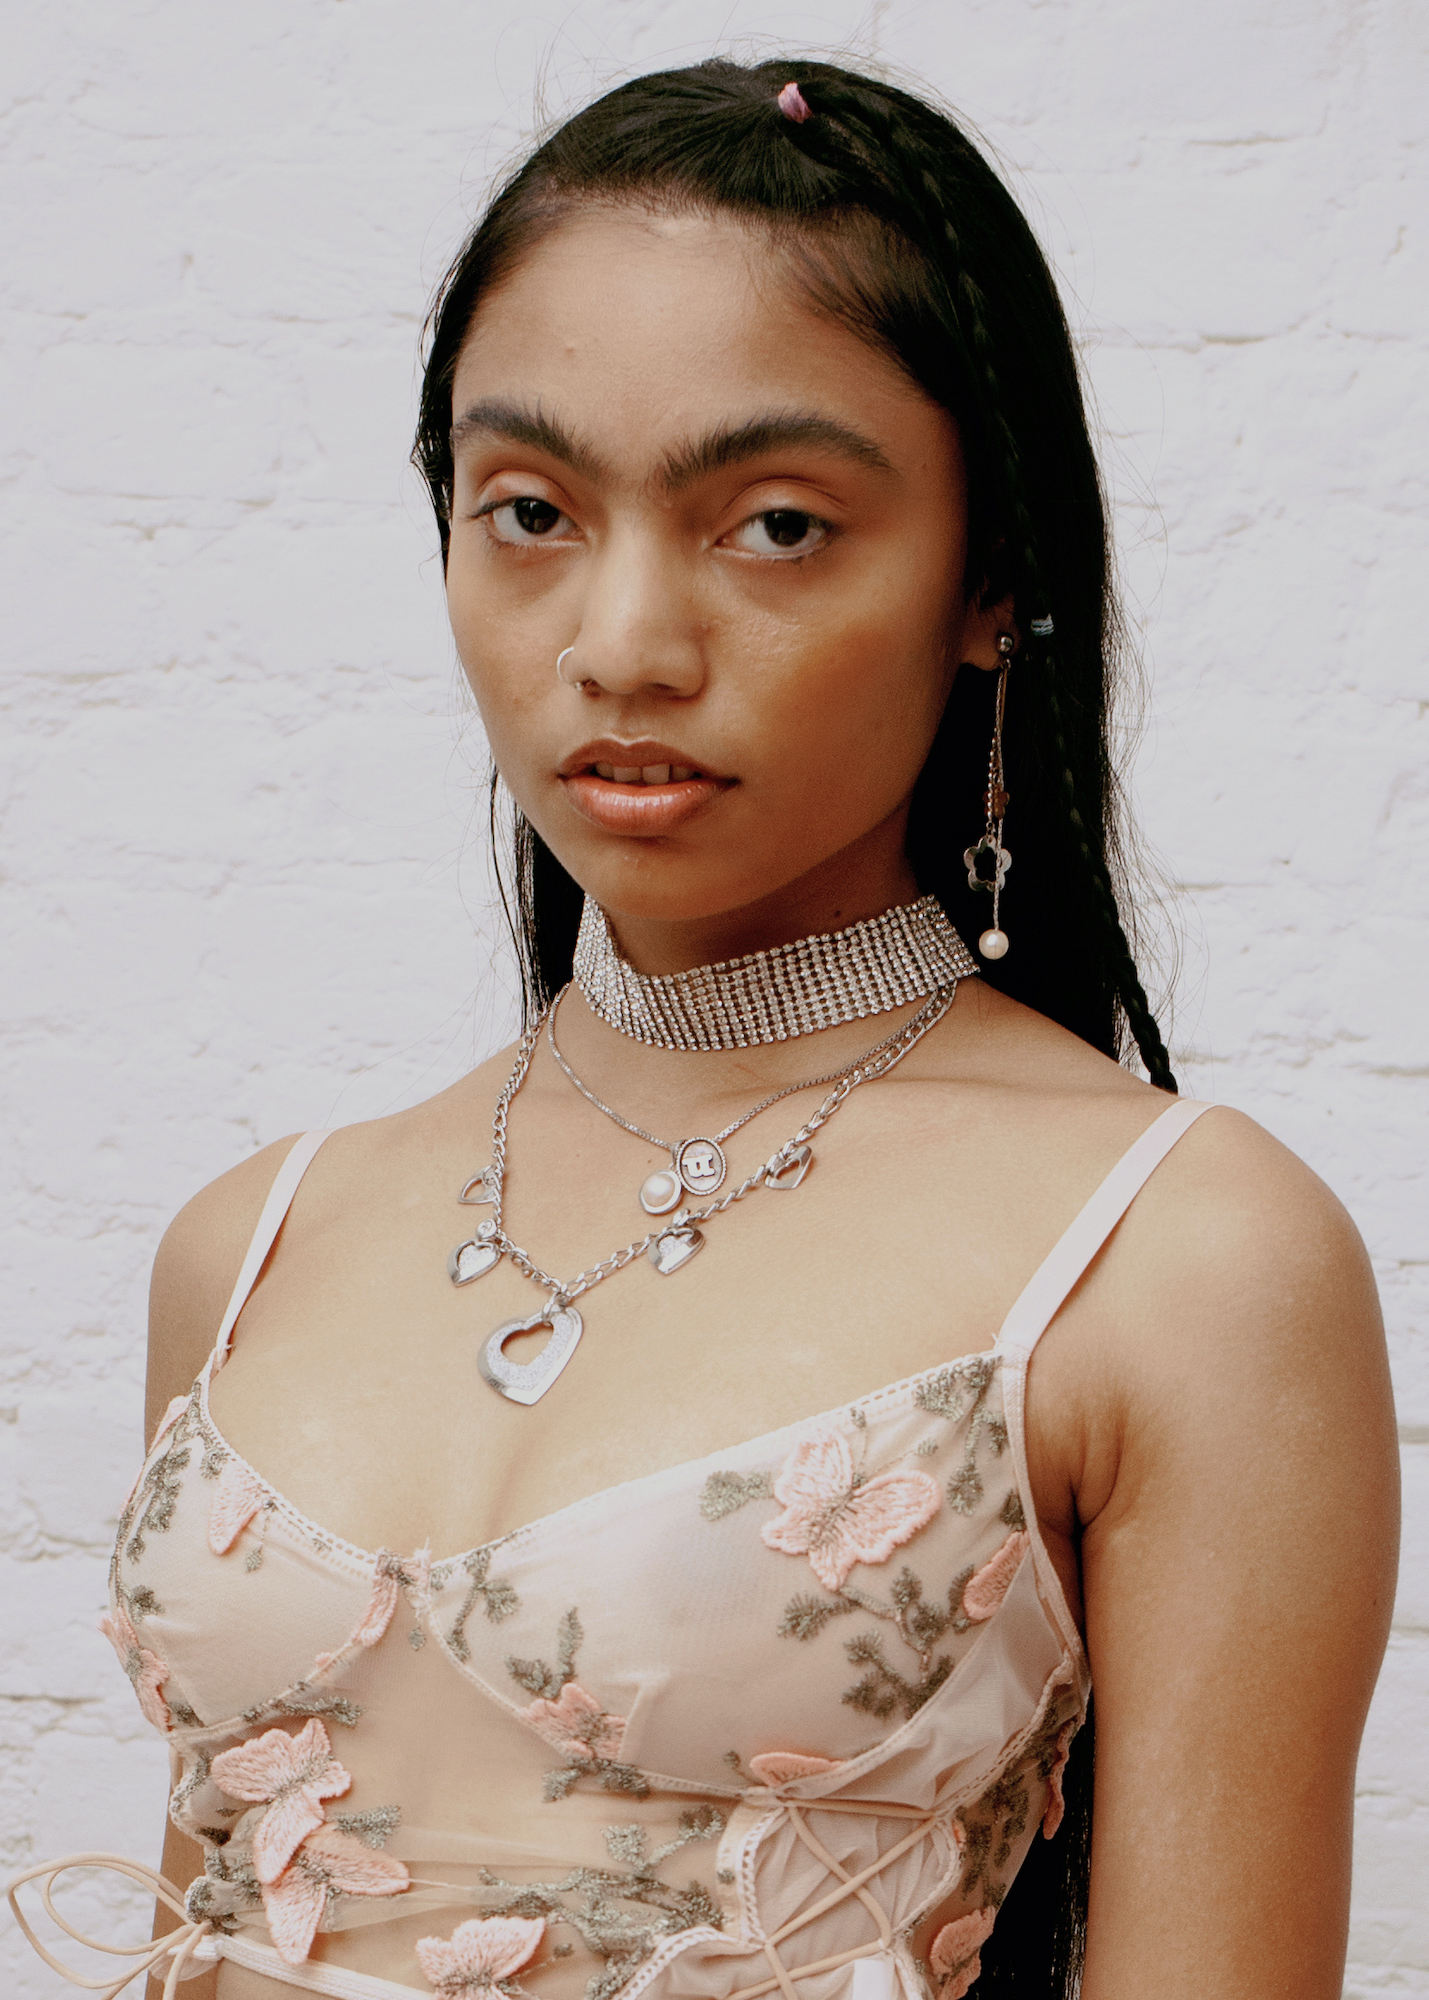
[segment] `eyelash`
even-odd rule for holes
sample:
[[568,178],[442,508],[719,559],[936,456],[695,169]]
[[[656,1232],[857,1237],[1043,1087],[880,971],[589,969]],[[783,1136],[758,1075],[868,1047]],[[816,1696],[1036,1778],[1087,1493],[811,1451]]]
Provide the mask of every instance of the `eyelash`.
[[[747,517],[728,533],[732,536],[757,523],[778,515],[796,515],[806,520],[810,527],[820,530],[820,538],[811,548],[798,552],[774,554],[744,548],[737,552],[769,565],[787,565],[803,563],[826,548],[837,532],[835,525],[803,508],[777,506],[761,509]],[[543,501],[539,495],[518,494],[490,500],[475,510],[475,520],[492,519],[497,513],[526,501],[554,507],[556,503]],[[493,538],[504,548],[517,549],[538,547],[544,536],[518,541],[509,540],[493,532]],[[557,508],[558,519],[565,518]]]

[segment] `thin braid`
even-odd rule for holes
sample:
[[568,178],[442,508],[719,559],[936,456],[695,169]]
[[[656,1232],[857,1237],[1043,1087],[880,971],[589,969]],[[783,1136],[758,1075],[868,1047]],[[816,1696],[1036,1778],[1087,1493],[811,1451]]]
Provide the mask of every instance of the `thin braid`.
[[[1035,644],[1043,670],[1049,722],[1060,771],[1059,789],[1098,920],[1105,934],[1113,988],[1152,1084],[1175,1095],[1178,1086],[1124,928],[1106,860],[1092,846],[1079,807],[1058,694],[1055,648],[1030,632],[1031,620],[1050,617],[1051,605],[1043,584],[1032,522],[1024,495],[1021,454],[1005,414],[991,340],[984,317],[980,288],[964,267],[957,227],[947,211],[938,180],[926,159],[910,152],[897,118],[861,94],[859,109],[890,157],[907,159],[956,275],[954,322],[962,332],[985,396],[984,416],[1001,446],[1006,501],[1014,517],[1021,553],[1029,634],[1023,645],[1030,651]],[[854,138],[844,125],[845,138]]]

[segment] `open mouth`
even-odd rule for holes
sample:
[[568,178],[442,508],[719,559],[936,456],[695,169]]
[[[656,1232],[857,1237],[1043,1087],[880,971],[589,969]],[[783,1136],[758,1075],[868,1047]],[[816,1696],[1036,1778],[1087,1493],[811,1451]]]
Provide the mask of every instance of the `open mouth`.
[[560,774],[566,797],[585,820],[609,833],[650,837],[665,834],[706,813],[737,781],[713,774],[690,761],[682,761],[678,749],[650,740],[626,745],[607,740],[590,744],[566,762]]
[[661,786],[684,783],[700,778],[704,775],[692,766],[664,763],[639,766],[624,766],[605,763],[596,763],[588,767],[592,774],[607,781],[630,785]]

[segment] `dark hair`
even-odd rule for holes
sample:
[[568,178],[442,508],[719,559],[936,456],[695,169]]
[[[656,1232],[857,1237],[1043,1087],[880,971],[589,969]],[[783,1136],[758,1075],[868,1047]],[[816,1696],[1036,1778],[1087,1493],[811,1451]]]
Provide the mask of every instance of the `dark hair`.
[[[1112,584],[1104,502],[1069,332],[1051,273],[1015,200],[952,119],[898,87],[828,65],[784,59],[747,66],[721,59],[639,78],[612,91],[562,125],[506,183],[446,275],[433,308],[414,460],[428,482],[446,557],[452,500],[451,391],[458,357],[479,302],[583,198],[733,215],[769,234],[812,299],[886,354],[958,423],[969,485],[969,553],[964,588],[992,602],[1011,595],[1022,644],[1010,673],[1005,736],[1007,845],[1017,858],[1002,899],[1014,949],[983,976],[1115,1058],[1133,1041],[1154,1084],[1173,1092],[1177,1086],[1129,946],[1115,886],[1122,867],[1107,714],[1123,638]],[[982,1954],[979,1996],[1075,1994],[1084,1947],[1091,1832],[1093,1733],[1089,1715],[1065,1773],[1067,1813],[1054,1841],[1035,1840]],[[988,922],[987,900],[969,887],[962,851],[981,833],[995,675],[962,669],[913,797],[907,850],[921,889],[934,891],[966,939]],[[518,810],[510,907],[529,1013],[569,978],[582,892]],[[779,88],[796,79],[812,115],[798,123],[777,108]]]
[[[728,213],[770,233],[816,300],[895,361],[960,427],[971,503],[967,588],[996,602],[1011,594],[1023,644],[1010,672],[1004,749],[1010,799],[1004,834],[1015,863],[1002,898],[1013,950],[983,973],[994,984],[1118,1059],[1134,1041],[1153,1083],[1171,1092],[1177,1086],[1131,950],[1116,889],[1123,863],[1107,714],[1123,635],[1111,582],[1104,503],[1068,328],[1051,274],[1018,204],[953,120],[899,88],[825,64],[783,59],[747,66],[718,58],[623,84],[565,122],[507,181],[447,273],[433,307],[414,460],[428,482],[446,555],[452,498],[451,389],[459,354],[479,301],[584,197]],[[934,892],[967,940],[988,922],[987,895],[970,889],[962,852],[981,832],[995,675],[963,668],[914,794],[907,849],[920,888]],[[581,891],[518,810],[510,916],[529,1014],[569,978]],[[778,109],[777,92],[795,77],[813,115],[797,123]]]

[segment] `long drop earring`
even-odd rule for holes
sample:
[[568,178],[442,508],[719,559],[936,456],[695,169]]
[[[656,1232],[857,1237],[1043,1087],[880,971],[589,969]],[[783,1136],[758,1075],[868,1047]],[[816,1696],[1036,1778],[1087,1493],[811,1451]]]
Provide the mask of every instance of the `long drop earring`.
[[1001,634],[997,643],[1001,663],[996,686],[993,736],[990,750],[985,808],[985,829],[978,842],[963,853],[971,889],[990,891],[993,900],[992,923],[978,938],[979,955],[988,960],[1000,960],[1009,950],[1009,939],[1000,926],[1000,894],[1013,858],[1002,842],[1002,824],[1010,800],[1004,781],[1002,740],[1008,667],[1016,646],[1011,634]]

